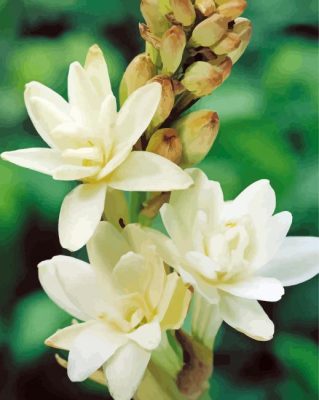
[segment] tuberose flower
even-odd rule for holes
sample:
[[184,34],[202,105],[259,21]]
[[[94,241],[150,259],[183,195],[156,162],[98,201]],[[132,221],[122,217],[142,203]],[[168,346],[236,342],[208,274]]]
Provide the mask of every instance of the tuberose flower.
[[[278,301],[284,293],[284,287],[301,283],[315,276],[319,270],[319,239],[312,237],[286,237],[292,221],[291,213],[285,211],[273,215],[276,204],[275,193],[267,180],[257,181],[248,187],[232,201],[225,203],[219,183],[208,180],[204,173],[197,169],[187,170],[194,180],[195,185],[184,191],[172,193],[169,204],[164,204],[161,209],[162,219],[172,241],[163,235],[151,233],[158,242],[158,247],[164,259],[180,273],[184,281],[192,285],[199,296],[206,305],[215,305],[209,309],[215,314],[211,316],[215,321],[219,318],[234,328],[257,340],[270,340],[274,332],[274,325],[257,301]],[[199,314],[202,321],[204,318],[203,314]]]
[[24,167],[47,174],[58,180],[81,180],[81,184],[65,197],[61,209],[59,223],[59,235],[62,246],[73,251],[83,246],[93,234],[101,218],[108,187],[128,191],[167,191],[186,188],[192,183],[190,177],[177,166],[164,158],[149,152],[132,151],[133,146],[147,128],[155,113],[161,97],[161,86],[156,82],[143,86],[131,94],[119,112],[116,111],[116,100],[112,92],[107,67],[102,53],[98,46],[94,45],[89,49],[84,68],[77,62],[71,63],[68,78],[68,102],[52,90],[37,82],[32,82],[26,85],[25,102],[30,117],[38,133],[51,148],[32,148],[2,153],[2,158]]
[[162,259],[158,256],[155,246],[151,244],[145,231],[136,224],[128,224],[121,234],[110,222],[101,222],[87,247],[91,265],[71,257],[61,256],[40,263],[38,268],[40,281],[48,296],[59,306],[76,318],[82,321],[58,331],[45,342],[50,346],[69,351],[68,364],[68,376],[73,381],[83,381],[97,370],[103,368],[109,390],[115,400],[128,400],[132,398],[144,374],[153,350],[160,345],[162,332],[168,329],[176,329],[180,328],[186,315],[191,294],[175,271],[167,274]]

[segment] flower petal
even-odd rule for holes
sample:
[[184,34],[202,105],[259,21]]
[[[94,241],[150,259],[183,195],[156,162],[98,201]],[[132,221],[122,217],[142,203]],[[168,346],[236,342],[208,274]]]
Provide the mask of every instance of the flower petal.
[[256,340],[265,341],[272,339],[274,332],[274,326],[272,322],[268,317],[262,308],[256,300],[249,300],[233,296],[224,292],[221,297],[220,308],[221,316],[226,323],[235,329]]
[[266,278],[257,276],[255,277],[250,277],[241,281],[233,283],[225,284],[219,284],[218,288],[231,294],[242,298],[249,299],[253,299],[265,301],[279,301],[284,293],[284,289],[282,285],[279,280],[272,278]]
[[154,350],[160,344],[161,338],[161,328],[159,323],[155,321],[148,323],[141,326],[132,332],[126,335],[127,337],[137,343],[138,345],[146,350]]
[[87,54],[85,62],[85,68],[87,75],[101,100],[102,101],[108,95],[112,94],[112,90],[107,66],[102,52],[98,45],[94,44],[96,45],[91,46]]
[[93,184],[89,183],[79,185],[66,196],[62,204],[59,220],[59,236],[62,247],[73,251],[77,250],[87,243],[93,234],[101,218],[103,212],[107,185],[102,183]]
[[117,351],[113,357],[109,361],[104,364],[104,370],[109,390],[113,398],[117,400],[130,400],[134,395],[143,377],[151,356],[151,352],[145,350],[131,341]]
[[110,186],[120,190],[131,191],[166,191],[182,189],[189,187],[192,183],[192,179],[175,164],[165,158],[153,153],[138,151],[132,151],[126,159],[111,175],[108,182]]
[[118,114],[114,129],[115,129],[115,146],[120,149],[124,148],[131,149],[149,125],[157,109],[161,96],[161,84],[154,82],[141,87],[134,91],[125,102]]
[[[51,259],[41,262],[38,266],[38,275],[40,283],[44,290],[51,300],[68,313],[76,318],[84,321],[88,319],[88,315],[79,308],[73,301],[65,291],[59,277],[57,273],[56,264],[58,263],[63,265],[64,263],[70,261],[62,256],[58,256]],[[79,263],[83,263],[80,260]],[[72,260],[76,263],[76,261]]]
[[[44,141],[52,148],[60,148],[51,136],[51,130],[60,122],[70,121],[70,107],[66,100],[64,99],[58,94],[52,90],[38,82],[31,82],[26,85],[24,94],[24,98],[27,110],[30,117],[35,128]],[[34,98],[43,99],[42,103],[38,101],[34,101]]]
[[191,268],[200,274],[203,278],[210,279],[215,279],[216,277],[216,272],[215,263],[207,256],[199,252],[194,251],[190,251],[185,254],[185,257],[186,261],[190,264],[190,268]]
[[86,379],[112,357],[112,356],[119,348],[125,344],[126,340],[124,336],[112,330],[104,323],[96,322],[90,326],[77,336],[71,346],[68,361],[68,375],[71,381],[76,382],[82,381]]
[[275,258],[258,271],[258,274],[264,276],[273,277],[277,279],[285,286],[295,285],[306,281],[317,275],[319,272],[319,238],[315,237],[288,237],[284,240],[283,244]]
[[23,167],[39,172],[50,175],[52,175],[54,169],[58,168],[62,165],[63,161],[59,152],[58,151],[46,148],[31,148],[27,149],[23,149],[14,151],[5,152],[1,154],[1,158],[5,160],[13,163],[19,166]]
[[185,285],[179,276],[175,272],[168,275],[162,296],[161,302],[158,308],[158,317],[160,321],[161,327],[162,330],[171,329],[179,329],[183,323],[187,313],[189,304],[191,297],[191,293]]
[[68,181],[71,180],[78,180],[86,178],[93,176],[98,172],[100,168],[98,167],[88,167],[84,166],[72,165],[68,164],[70,165],[63,165],[56,168],[54,170],[52,173],[53,178],[56,180]]

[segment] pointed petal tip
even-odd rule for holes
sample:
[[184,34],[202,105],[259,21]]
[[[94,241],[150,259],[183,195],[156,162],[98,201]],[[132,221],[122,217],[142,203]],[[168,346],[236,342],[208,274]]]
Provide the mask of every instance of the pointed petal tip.
[[96,54],[96,53],[100,54],[104,54],[103,53],[101,49],[98,44],[94,43],[96,44],[94,44],[89,48],[88,53]]

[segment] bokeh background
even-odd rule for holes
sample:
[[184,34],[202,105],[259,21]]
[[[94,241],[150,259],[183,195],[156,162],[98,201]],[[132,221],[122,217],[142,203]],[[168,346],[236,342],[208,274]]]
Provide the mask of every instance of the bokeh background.
[[[224,85],[210,96],[198,102],[194,107],[217,110],[222,120],[218,139],[206,160],[201,165],[209,177],[220,181],[229,199],[258,178],[269,178],[278,195],[277,211],[289,210],[295,215],[290,235],[317,235],[318,226],[317,101],[318,69],[317,46],[317,1],[283,0],[251,1],[245,15],[253,21],[254,33],[250,46]],[[64,370],[54,362],[53,351],[44,347],[43,340],[55,330],[68,324],[70,317],[57,308],[41,290],[37,278],[37,263],[58,254],[67,253],[60,248],[57,233],[57,219],[61,201],[70,188],[69,183],[55,182],[46,176],[0,161],[0,249],[1,255],[0,290],[0,398],[4,400],[105,399],[105,389],[90,383],[73,384],[68,381]],[[24,84],[35,79],[65,95],[68,64],[76,60],[83,61],[88,47],[97,41],[106,54],[114,88],[118,88],[120,77],[131,58],[142,50],[143,42],[139,37],[137,23],[142,20],[137,0],[0,0],[0,151],[43,145],[28,118],[23,103]],[[316,399],[318,382],[317,345],[317,283],[315,279],[297,287],[289,288],[280,304],[263,304],[277,326],[274,341],[263,343],[255,342],[225,326],[218,338],[215,359],[216,367],[211,391],[214,400]]]

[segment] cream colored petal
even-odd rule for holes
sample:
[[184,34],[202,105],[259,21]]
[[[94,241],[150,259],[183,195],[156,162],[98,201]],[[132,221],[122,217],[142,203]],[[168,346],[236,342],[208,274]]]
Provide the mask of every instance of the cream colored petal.
[[218,288],[231,294],[243,298],[248,299],[252,299],[266,301],[276,301],[280,300],[284,293],[284,289],[282,285],[279,280],[272,278],[266,278],[257,276],[255,277],[251,277],[241,281],[233,283],[225,284],[219,284]]
[[65,328],[57,330],[54,334],[45,340],[45,345],[55,348],[69,351],[76,338],[87,329],[91,327],[96,324],[97,321],[91,320],[86,322],[73,324]]
[[167,278],[166,283],[162,297],[162,301],[159,305],[158,312],[158,318],[160,322],[162,330],[173,329],[179,329],[182,325],[187,313],[189,304],[191,297],[191,293],[184,284],[180,277],[175,273],[171,273]]
[[138,253],[142,252],[145,246],[145,242],[146,242],[150,243],[150,239],[147,232],[146,232],[140,224],[136,223],[131,223],[133,224],[128,224],[123,230],[123,235],[126,239],[130,245],[131,249],[135,252]]
[[132,332],[128,334],[127,333],[127,337],[137,343],[141,347],[145,349],[150,351],[155,349],[160,344],[161,338],[161,329],[160,324],[156,321],[151,322],[141,326]]
[[185,223],[185,218],[181,219],[180,215],[176,212],[176,208],[171,205],[166,203],[161,207],[160,212],[161,218],[167,232],[175,245],[181,254],[185,253],[187,251],[192,249],[192,238],[190,235],[184,234],[187,230]]
[[116,400],[131,400],[135,393],[143,377],[151,356],[151,352],[145,350],[131,341],[121,348],[116,353],[108,362],[104,364],[104,370],[109,390],[112,397]]
[[153,82],[138,89],[131,94],[125,102],[118,114],[115,126],[115,144],[116,148],[132,148],[137,141],[149,125],[157,109],[161,96],[161,86],[158,82]]
[[58,125],[51,131],[51,136],[55,143],[58,148],[62,150],[69,149],[76,149],[87,146],[91,138],[91,133],[83,127],[75,122],[71,121],[72,122],[65,122]]
[[86,329],[79,335],[77,337],[72,344],[68,359],[68,375],[71,381],[76,382],[82,381],[86,379],[104,364],[108,360],[114,355],[118,349],[125,344],[127,340],[123,335],[111,330],[107,325],[99,322],[97,322]]
[[204,278],[210,279],[214,279],[217,277],[216,272],[216,266],[214,262],[208,257],[201,253],[194,251],[190,251],[185,254],[185,258],[188,263],[189,263],[190,269],[195,271],[200,274]]
[[1,158],[22,167],[46,174],[51,175],[56,168],[62,165],[63,161],[59,152],[55,150],[44,148],[30,148],[28,149],[24,149],[13,151],[5,152],[1,154]]
[[96,179],[100,180],[106,177],[110,174],[122,163],[123,163],[128,156],[130,154],[131,150],[124,147],[117,152],[112,157],[105,165],[98,174]]
[[223,293],[220,303],[220,310],[223,320],[229,325],[235,329],[256,340],[265,341],[272,339],[274,332],[274,325],[257,301],[258,300],[252,300],[236,297],[229,294]]
[[[38,82],[31,82],[26,85],[24,94],[24,98],[27,110],[35,128],[44,141],[52,148],[59,148],[58,143],[57,145],[51,135],[51,131],[54,125],[55,127],[59,120],[65,121],[70,120],[70,106],[61,96],[52,90]],[[39,103],[34,102],[34,98],[42,99],[47,109],[39,108]]]
[[79,180],[93,176],[101,169],[98,167],[88,167],[76,165],[72,165],[68,164],[70,165],[63,165],[56,168],[52,172],[52,177],[56,180],[68,181],[71,180]]
[[87,75],[101,100],[102,100],[108,95],[112,94],[112,90],[107,66],[102,52],[98,45],[94,44],[96,45],[91,46],[87,54],[85,62],[85,68]]
[[106,192],[106,184],[102,183],[96,184],[92,184],[88,183],[79,185],[66,196],[62,204],[59,220],[59,236],[61,244],[64,248],[74,251],[77,250],[87,243],[92,236],[101,218],[104,207]]
[[71,315],[76,318],[85,321],[90,317],[77,306],[65,291],[56,270],[56,263],[58,262],[63,264],[66,257],[58,256],[48,260],[41,262],[38,266],[38,274],[39,280],[44,290],[51,300],[57,304],[58,306]]
[[103,140],[104,149],[104,153],[105,159],[109,160],[112,150],[113,152],[114,132],[113,127],[117,114],[117,110],[116,99],[113,94],[111,94],[106,96],[102,103],[97,123],[98,125],[96,134]]
[[319,238],[315,237],[286,237],[275,258],[258,271],[259,275],[276,278],[285,286],[295,285],[306,281],[316,276],[319,272]]
[[147,152],[135,151],[130,153],[126,159],[111,175],[108,182],[112,188],[128,191],[166,191],[182,189],[189,187],[192,183],[192,179],[180,168],[175,164],[159,155]]

